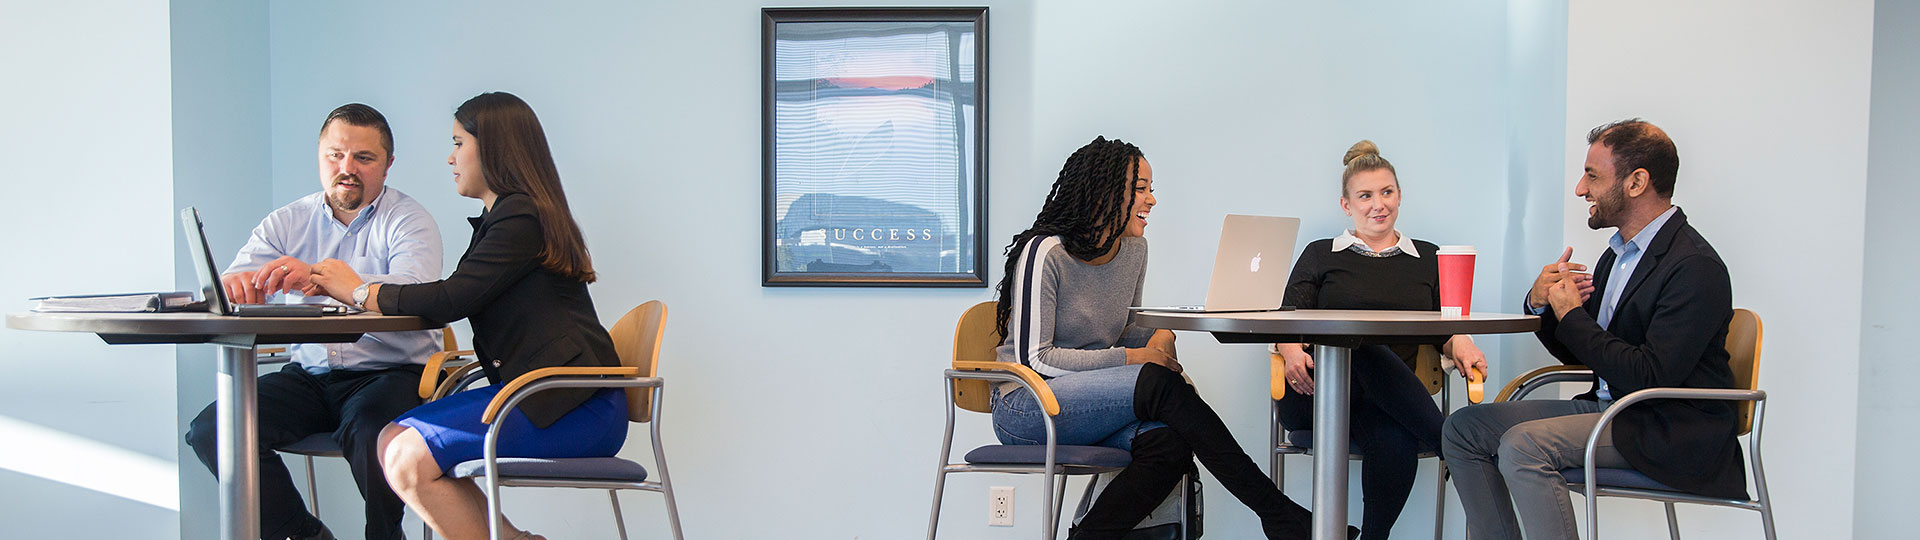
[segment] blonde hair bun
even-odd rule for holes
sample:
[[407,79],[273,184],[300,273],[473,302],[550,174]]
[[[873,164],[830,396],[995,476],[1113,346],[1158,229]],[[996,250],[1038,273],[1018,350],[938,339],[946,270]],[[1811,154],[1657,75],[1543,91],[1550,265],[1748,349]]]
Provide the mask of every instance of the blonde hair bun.
[[1342,162],[1343,166],[1350,164],[1356,159],[1362,156],[1369,155],[1379,156],[1379,150],[1376,144],[1369,140],[1361,140],[1350,147],[1343,157]]

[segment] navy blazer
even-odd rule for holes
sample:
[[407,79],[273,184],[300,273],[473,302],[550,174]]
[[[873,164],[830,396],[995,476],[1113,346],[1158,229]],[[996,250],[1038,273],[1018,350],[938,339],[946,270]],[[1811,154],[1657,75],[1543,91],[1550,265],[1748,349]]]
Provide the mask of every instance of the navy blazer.
[[[555,366],[612,367],[620,362],[607,330],[600,324],[585,283],[556,274],[539,265],[544,244],[543,230],[531,198],[521,193],[498,196],[492,208],[469,220],[474,227],[472,238],[455,271],[446,280],[412,285],[384,284],[379,291],[378,306],[387,314],[417,315],[439,324],[469,318],[474,332],[474,349],[489,380],[496,384],[514,379],[536,369]],[[519,408],[536,427],[545,428],[592,396],[596,389],[561,389],[542,392],[521,402]]]
[[[1585,365],[1607,381],[1615,399],[1650,387],[1733,388],[1734,382],[1725,343],[1732,314],[1731,285],[1727,268],[1710,244],[1689,224],[1683,211],[1677,213],[1657,232],[1625,286],[1608,327],[1603,329],[1594,320],[1611,276],[1615,255],[1610,249],[1597,262],[1594,277],[1596,291],[1582,307],[1557,320],[1549,309],[1536,336],[1556,358],[1566,364]],[[1642,403],[1619,414],[1613,425],[1613,441],[1629,464],[1652,479],[1681,490],[1713,497],[1742,498],[1747,496],[1742,455],[1736,440],[1738,416],[1728,401],[1662,399]],[[1592,390],[1575,399],[1598,399]]]

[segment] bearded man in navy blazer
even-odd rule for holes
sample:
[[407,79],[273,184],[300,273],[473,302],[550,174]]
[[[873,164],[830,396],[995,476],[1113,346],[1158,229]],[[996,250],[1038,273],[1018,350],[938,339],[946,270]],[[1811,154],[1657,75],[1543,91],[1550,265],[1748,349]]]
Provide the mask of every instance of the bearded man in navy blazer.
[[[1451,415],[1443,427],[1443,453],[1461,496],[1472,538],[1479,540],[1512,539],[1577,539],[1576,523],[1566,484],[1558,470],[1583,467],[1588,436],[1611,401],[1641,389],[1655,387],[1730,388],[1734,383],[1724,342],[1732,315],[1730,278],[1723,260],[1671,200],[1679,162],[1674,144],[1662,129],[1634,118],[1590,130],[1584,172],[1574,192],[1589,202],[1589,227],[1618,229],[1590,278],[1571,258],[1571,247],[1541,271],[1527,295],[1525,308],[1542,318],[1538,339],[1562,363],[1590,367],[1597,375],[1593,390],[1569,400],[1528,400],[1469,407]],[[1746,497],[1744,465],[1735,439],[1737,416],[1732,406],[1720,401],[1655,400],[1622,412],[1599,439],[1595,457],[1597,467],[1631,468],[1673,488],[1707,496]]]

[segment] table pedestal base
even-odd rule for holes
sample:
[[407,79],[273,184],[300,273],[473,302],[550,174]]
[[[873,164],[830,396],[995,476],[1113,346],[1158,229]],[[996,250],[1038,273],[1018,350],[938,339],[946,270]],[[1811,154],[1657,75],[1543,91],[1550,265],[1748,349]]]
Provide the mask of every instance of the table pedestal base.
[[1350,394],[1350,348],[1321,344],[1314,347],[1314,373],[1315,385],[1313,423],[1314,474],[1313,479],[1313,539],[1318,540],[1345,540],[1347,536],[1347,518]]
[[258,500],[259,448],[257,431],[250,428],[257,424],[257,357],[253,336],[224,336],[215,342],[220,348],[220,363],[216,377],[217,457],[221,538],[232,540],[251,540],[260,538]]

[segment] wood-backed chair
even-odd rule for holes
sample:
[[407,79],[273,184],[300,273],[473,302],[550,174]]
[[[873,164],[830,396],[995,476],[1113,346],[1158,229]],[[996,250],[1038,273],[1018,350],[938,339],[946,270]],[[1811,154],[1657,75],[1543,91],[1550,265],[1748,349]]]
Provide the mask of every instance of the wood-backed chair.
[[[1765,539],[1774,540],[1775,532],[1762,461],[1761,444],[1766,393],[1756,387],[1764,326],[1756,313],[1746,309],[1736,309],[1730,323],[1726,344],[1735,381],[1734,389],[1650,388],[1631,393],[1615,401],[1602,415],[1588,439],[1584,467],[1560,470],[1570,489],[1586,495],[1587,540],[1598,540],[1598,497],[1619,497],[1660,501],[1664,502],[1670,539],[1680,539],[1675,510],[1676,502],[1748,509],[1760,514]],[[1595,449],[1599,436],[1621,412],[1636,404],[1656,399],[1728,400],[1736,402],[1740,435],[1748,435],[1748,460],[1756,497],[1732,499],[1699,496],[1664,485],[1631,468],[1603,468],[1595,466]],[[1497,397],[1497,401],[1519,400],[1545,385],[1566,382],[1593,382],[1595,372],[1583,366],[1559,365],[1537,369],[1509,383]]]
[[[979,302],[964,312],[957,324],[954,338],[952,368],[945,371],[946,395],[946,421],[927,535],[928,540],[936,537],[946,478],[951,473],[979,472],[1045,475],[1043,491],[1047,496],[1047,511],[1039,532],[1043,540],[1056,537],[1064,502],[1066,478],[1073,475],[1089,475],[1123,470],[1131,461],[1130,453],[1113,447],[1058,445],[1053,417],[1059,414],[1060,406],[1046,381],[1026,365],[998,361],[995,350],[1002,340],[996,320],[996,302]],[[951,462],[956,408],[991,415],[993,385],[1011,382],[1031,391],[1045,411],[1046,443],[1042,445],[985,445],[968,452],[960,463]],[[1187,508],[1190,478],[1184,477],[1177,490],[1182,508]],[[1183,539],[1192,530],[1183,511],[1179,531]],[[1088,496],[1095,484],[1089,481]]]

